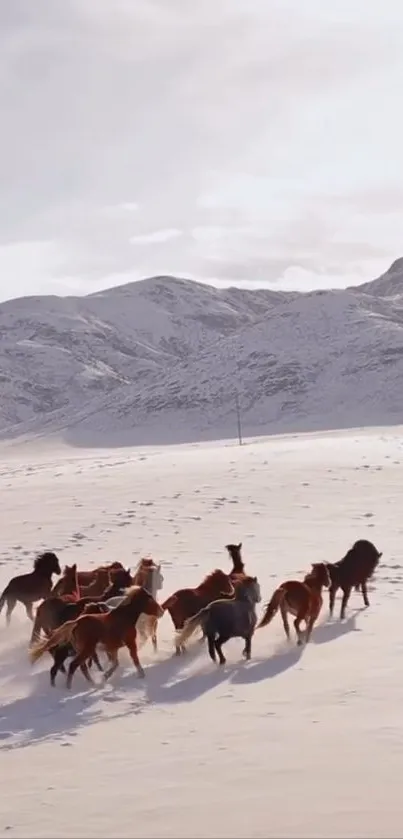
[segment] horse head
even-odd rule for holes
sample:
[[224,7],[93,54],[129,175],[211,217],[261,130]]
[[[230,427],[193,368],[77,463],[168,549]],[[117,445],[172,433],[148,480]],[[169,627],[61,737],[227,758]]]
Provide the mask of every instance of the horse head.
[[59,575],[61,574],[61,570],[58,557],[54,552],[46,551],[37,556],[34,562],[34,570],[40,574],[47,576],[52,576],[52,574]]

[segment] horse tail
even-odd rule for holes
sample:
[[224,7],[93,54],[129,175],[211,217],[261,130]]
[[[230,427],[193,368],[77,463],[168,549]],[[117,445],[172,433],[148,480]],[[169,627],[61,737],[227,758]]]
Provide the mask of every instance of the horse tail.
[[186,620],[182,629],[177,630],[175,638],[175,645],[179,647],[183,646],[188,639],[193,635],[197,628],[200,627],[204,616],[209,610],[209,605],[200,610],[197,614],[191,617]]
[[29,654],[30,660],[33,665],[44,653],[62,644],[71,643],[71,637],[77,623],[77,619],[67,622],[53,632],[50,637],[35,644],[32,647]]
[[3,591],[0,597],[0,614],[2,610],[7,601],[10,586],[10,582]]
[[257,627],[257,628],[261,628],[268,625],[272,620],[280,607],[286,593],[285,589],[280,585],[275,591],[271,599],[267,605],[265,609],[264,613]]
[[36,613],[32,631],[30,643],[31,647],[36,641],[39,641],[42,627],[42,619],[40,605],[36,611]]

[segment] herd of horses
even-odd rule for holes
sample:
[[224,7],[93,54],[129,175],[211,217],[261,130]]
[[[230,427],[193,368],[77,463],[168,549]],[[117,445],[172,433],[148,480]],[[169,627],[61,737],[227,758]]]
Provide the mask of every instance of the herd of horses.
[[[221,647],[231,638],[239,637],[245,641],[243,656],[248,661],[251,657],[252,638],[256,629],[267,626],[280,610],[286,637],[290,639],[289,615],[293,616],[298,645],[308,642],[323,605],[323,588],[329,589],[329,610],[332,617],[337,590],[342,589],[340,620],[344,618],[352,589],[361,590],[365,607],[369,606],[367,585],[377,566],[382,555],[369,540],[358,540],[340,561],[314,563],[302,580],[287,580],[276,588],[258,623],[256,607],[261,600],[260,586],[257,577],[247,574],[241,553],[242,543],[225,546],[233,565],[229,573],[217,568],[207,575],[197,587],[179,589],[160,604],[156,598],[164,583],[160,565],[151,558],[143,558],[133,574],[119,562],[89,570],[78,570],[76,564],[64,567],[63,575],[55,552],[47,551],[35,558],[33,572],[12,578],[0,597],[0,613],[6,605],[6,622],[8,626],[17,601],[23,604],[33,625],[29,648],[32,664],[48,651],[54,660],[49,673],[52,687],[59,671],[65,672],[65,661],[70,658],[66,684],[70,689],[74,673],[79,667],[87,681],[94,685],[90,670],[93,663],[103,673],[97,650],[103,649],[110,665],[103,675],[106,681],[119,666],[118,653],[126,645],[139,676],[145,676],[138,655],[138,648],[150,638],[156,651],[158,620],[168,611],[175,629],[175,653],[181,656],[186,650],[186,643],[199,629],[207,643],[211,660],[224,664],[226,660]],[[32,606],[41,600],[34,616]],[[53,587],[53,576],[61,577]],[[300,629],[305,621],[305,630]]]

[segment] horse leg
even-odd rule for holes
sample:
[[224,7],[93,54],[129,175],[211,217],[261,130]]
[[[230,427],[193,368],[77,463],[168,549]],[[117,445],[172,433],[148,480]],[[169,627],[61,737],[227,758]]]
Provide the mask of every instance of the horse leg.
[[[66,686],[69,690],[71,687],[72,681],[75,671],[80,667],[85,677],[90,683],[94,684],[91,676],[90,676],[86,662],[92,652],[84,649],[75,656],[69,666],[67,678],[66,682]],[[85,663],[85,669],[83,666]]]
[[29,602],[24,604],[25,606],[26,613],[29,619],[34,623],[33,604]]
[[226,659],[222,651],[222,645],[229,640],[230,636],[220,634],[218,638],[214,642],[216,651],[219,657],[219,661],[220,665],[224,665],[226,663]]
[[80,668],[82,672],[86,679],[90,684],[95,685],[95,683],[89,671],[87,662],[83,661],[80,665]]
[[290,630],[287,611],[287,608],[283,600],[280,605],[280,610],[284,628],[285,633],[288,640],[290,640]]
[[12,612],[14,611],[17,601],[17,599],[12,597],[8,597],[7,600],[6,622],[7,626],[9,626],[10,625]]
[[301,621],[305,619],[305,613],[300,614],[299,613],[294,621],[294,625],[297,636],[297,645],[300,646],[303,644],[303,634],[300,628],[300,625]]
[[336,593],[338,587],[334,586],[331,586],[329,590],[329,613],[331,618],[333,615],[335,600]]
[[251,648],[252,636],[248,636],[245,640],[245,647],[243,651],[243,655],[246,660],[250,660],[251,656]]
[[145,677],[145,673],[142,667],[138,657],[137,647],[136,642],[136,638],[129,644],[127,644],[131,658],[137,670],[139,677],[143,678]]
[[158,618],[151,618],[150,620],[152,621],[151,636],[154,652],[158,652],[157,638],[157,634]]
[[365,607],[369,607],[370,603],[369,603],[367,587],[367,581],[363,581],[361,585],[361,589],[363,597],[363,599]]
[[99,672],[103,672],[103,668],[100,663],[99,658],[96,651],[94,651],[92,658],[91,660],[90,658],[91,663],[94,662]]
[[343,595],[342,602],[341,606],[340,619],[343,620],[345,616],[345,613],[348,602],[351,592],[351,586],[347,586],[343,588]]
[[56,686],[55,685],[55,680],[56,676],[59,671],[65,672],[64,662],[68,657],[70,651],[68,645],[62,645],[57,647],[52,650],[54,662],[50,670],[50,682],[52,687]]
[[216,662],[216,649],[215,644],[214,635],[207,635],[208,644],[208,648],[209,654],[213,662]]
[[104,673],[103,678],[105,682],[110,678],[119,666],[118,654],[118,650],[111,651],[108,649],[107,653],[109,661],[112,662],[111,666]]

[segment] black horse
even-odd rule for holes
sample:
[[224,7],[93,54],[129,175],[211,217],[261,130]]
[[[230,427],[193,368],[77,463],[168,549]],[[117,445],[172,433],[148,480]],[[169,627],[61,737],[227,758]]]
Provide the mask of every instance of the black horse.
[[208,641],[208,648],[211,659],[216,662],[216,653],[218,654],[220,666],[226,663],[222,650],[222,645],[232,638],[241,637],[246,641],[243,656],[249,661],[251,655],[251,643],[257,620],[255,605],[261,600],[260,587],[256,577],[245,576],[235,586],[235,597],[231,600],[222,599],[214,601],[185,622],[183,629],[179,631],[175,644],[180,649],[197,628],[201,628]]
[[358,540],[340,561],[333,563],[326,563],[331,582],[329,589],[329,605],[330,615],[333,615],[336,591],[341,587],[343,594],[341,606],[340,619],[344,618],[347,605],[352,589],[361,590],[365,606],[369,607],[367,584],[374,572],[382,555],[376,548],[373,543],[367,540]]
[[33,621],[33,613],[32,608],[34,603],[49,596],[52,588],[52,575],[61,575],[61,570],[58,558],[54,552],[47,551],[38,555],[35,560],[32,572],[16,576],[12,578],[2,593],[0,599],[0,612],[5,604],[7,604],[6,622],[9,626],[12,613],[18,601],[24,604],[28,618]]

